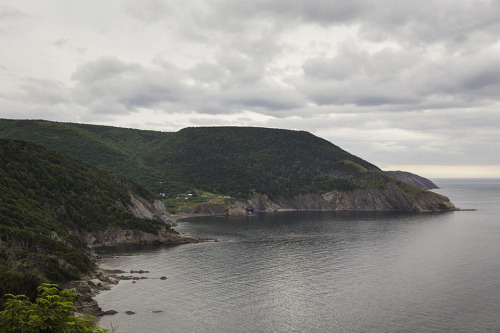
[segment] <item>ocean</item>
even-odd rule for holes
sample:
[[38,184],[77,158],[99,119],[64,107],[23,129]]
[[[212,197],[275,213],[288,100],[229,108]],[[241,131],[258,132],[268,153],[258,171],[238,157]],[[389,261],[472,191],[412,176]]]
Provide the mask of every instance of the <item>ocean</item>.
[[365,212],[280,212],[241,217],[202,217],[183,220],[175,230],[197,236],[218,238],[219,242],[213,242],[166,247],[139,247],[107,249],[102,252],[116,254],[102,260],[101,267],[110,269],[146,270],[150,273],[129,275],[148,277],[137,281],[125,280],[95,297],[104,310],[116,309],[117,314],[100,318],[99,325],[120,332],[493,332],[500,331],[500,179],[432,179],[441,188],[433,191],[448,196],[461,211],[439,213]]

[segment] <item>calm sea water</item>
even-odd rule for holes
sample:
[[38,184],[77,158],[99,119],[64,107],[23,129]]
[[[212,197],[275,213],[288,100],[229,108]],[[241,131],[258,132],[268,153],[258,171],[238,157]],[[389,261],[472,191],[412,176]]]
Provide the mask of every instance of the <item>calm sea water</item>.
[[[478,210],[441,213],[375,213],[289,212],[243,217],[211,217],[186,220],[176,229],[190,234],[218,238],[221,242],[141,249],[118,249],[127,255],[102,260],[102,267],[126,270],[148,270],[147,279],[136,281],[122,281],[110,290],[100,294],[96,299],[104,310],[115,309],[118,314],[101,318],[99,325],[109,328],[115,327],[118,332],[500,332],[500,180],[450,180],[438,179],[439,193],[446,195],[460,208]],[[156,279],[166,275],[167,280]],[[134,311],[131,316],[124,311]]]

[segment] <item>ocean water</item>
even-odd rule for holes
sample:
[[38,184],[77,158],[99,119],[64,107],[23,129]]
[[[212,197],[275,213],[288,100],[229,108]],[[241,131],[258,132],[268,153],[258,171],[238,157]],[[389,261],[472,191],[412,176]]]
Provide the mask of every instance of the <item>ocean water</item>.
[[149,270],[147,274],[128,274],[150,278],[136,281],[122,281],[115,287],[98,295],[97,300],[104,310],[114,309],[120,313],[100,319],[99,325],[121,332],[500,332],[500,180],[435,179],[440,189],[434,191],[448,196],[460,208],[477,210],[440,213],[311,212],[286,212],[243,217],[206,217],[184,220],[176,230],[194,235],[218,238],[219,242],[160,247],[111,249],[120,255],[102,260],[103,268],[130,270]]

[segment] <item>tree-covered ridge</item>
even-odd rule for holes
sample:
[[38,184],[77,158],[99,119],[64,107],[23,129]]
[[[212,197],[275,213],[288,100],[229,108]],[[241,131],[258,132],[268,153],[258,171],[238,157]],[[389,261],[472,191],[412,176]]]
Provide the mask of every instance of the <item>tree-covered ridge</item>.
[[352,168],[353,163],[369,170],[379,170],[375,166],[343,150],[329,142],[306,132],[275,129],[243,127],[212,127],[208,128],[186,128],[162,140],[151,153],[150,162],[155,165],[159,165],[162,170],[168,170],[171,178],[175,177],[175,182],[187,184],[192,187],[215,193],[222,193],[246,199],[253,193],[261,193],[273,196],[291,196],[312,191],[311,185],[326,179],[344,179],[353,178],[358,172],[357,168]]
[[[165,193],[171,197],[179,193],[188,193],[198,189],[245,199],[254,193],[262,193],[271,196],[291,196],[318,190],[325,191],[331,186],[343,190],[387,181],[376,166],[347,152],[325,140],[303,131],[248,127],[225,127],[187,128],[174,133],[149,131],[103,126],[28,120],[0,120],[0,137],[14,138],[32,141],[114,173],[123,175],[141,184],[156,193]],[[370,179],[359,182],[360,176]]]
[[165,134],[161,132],[148,131],[104,126],[99,126],[80,124],[53,122],[41,120],[10,120],[0,119],[0,137],[5,138],[16,139],[33,142],[97,167],[105,171],[125,176],[149,187],[156,182],[159,176],[157,170],[146,164],[142,156],[149,148],[150,143]]
[[130,202],[130,188],[139,189],[142,195],[153,199],[149,192],[120,177],[111,175],[94,167],[32,143],[14,140],[0,139],[0,295],[6,292],[30,294],[36,286],[42,280],[59,282],[77,278],[92,265],[84,252],[86,247],[76,235],[82,231],[94,231],[114,227],[142,230],[152,232],[161,227],[159,222],[137,218],[124,209]]

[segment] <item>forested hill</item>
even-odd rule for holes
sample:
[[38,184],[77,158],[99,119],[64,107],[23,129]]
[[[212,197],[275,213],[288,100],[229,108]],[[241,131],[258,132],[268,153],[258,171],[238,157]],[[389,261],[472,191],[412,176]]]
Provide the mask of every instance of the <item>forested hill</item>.
[[[162,193],[168,208],[172,211],[192,211],[196,207],[186,205],[188,197],[179,194],[198,195],[200,205],[214,203],[220,211],[223,205],[236,204],[233,200],[240,202],[239,208],[248,211],[291,209],[354,210],[445,210],[453,207],[447,198],[404,183],[386,174],[374,165],[348,152],[325,140],[303,131],[248,127],[210,127],[186,128],[176,132],[161,132],[103,126],[28,120],[0,120],[0,137],[32,141],[96,166],[101,169],[125,176],[144,186],[156,194]],[[229,197],[231,201],[204,200],[204,198]],[[300,199],[301,196],[311,196],[306,200]]]
[[146,201],[154,201],[151,193],[135,184],[118,176],[113,176],[98,169],[35,144],[16,140],[0,139],[0,296],[6,292],[30,294],[41,280],[59,282],[75,279],[88,270],[92,265],[85,253],[86,245],[78,234],[82,232],[97,232],[113,227],[155,232],[166,225],[156,220],[138,218],[125,209],[133,205],[131,194]]
[[155,192],[163,192],[169,195],[197,190],[201,190],[248,199],[253,193],[261,193],[273,196],[281,195],[290,196],[326,189],[330,186],[347,187],[358,186],[352,181],[362,169],[378,171],[376,166],[353,155],[325,140],[306,132],[263,128],[232,127],[188,128],[171,133],[102,126],[27,120],[0,120],[0,137],[32,141],[96,166],[104,170],[123,175],[145,186]]
[[211,127],[209,128],[187,128],[159,140],[147,158],[148,162],[169,174],[177,182],[210,192],[227,194],[241,198],[248,198],[255,193],[261,193],[273,196],[289,196],[318,191],[316,187],[329,186],[327,182],[337,182],[339,186],[349,185],[347,179],[358,173],[358,168],[370,170],[379,170],[375,166],[343,150],[329,142],[306,132],[274,129],[245,127]]
[[68,156],[78,159],[108,172],[123,175],[151,188],[151,184],[155,183],[159,177],[158,171],[146,165],[142,157],[142,153],[147,151],[154,140],[165,135],[161,132],[138,130],[105,126],[99,126],[80,124],[54,122],[38,120],[10,120],[0,119],[0,138],[8,138],[33,142],[51,149]]

